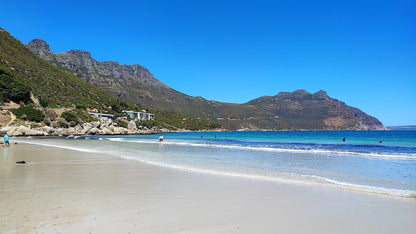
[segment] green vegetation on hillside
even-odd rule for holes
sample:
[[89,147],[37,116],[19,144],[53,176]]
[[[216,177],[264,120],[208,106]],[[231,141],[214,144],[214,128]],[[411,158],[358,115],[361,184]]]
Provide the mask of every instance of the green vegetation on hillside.
[[15,77],[9,72],[3,68],[0,67],[0,102],[7,102],[11,100],[12,101],[17,103],[21,102],[28,103],[30,100],[30,88],[26,85],[19,79]]
[[22,106],[16,109],[13,109],[11,110],[18,118],[31,121],[39,122],[43,121],[44,117],[44,115],[42,111],[34,108],[32,106],[28,105],[24,106]]
[[73,110],[64,112],[61,114],[61,118],[65,119],[68,122],[73,122],[76,124],[82,124],[86,122],[88,122],[95,121],[96,119],[87,113],[87,111],[79,109],[77,109]]
[[172,111],[161,111],[150,109],[149,111],[155,114],[158,117],[153,121],[146,121],[140,122],[140,125],[143,125],[147,127],[157,126],[176,130],[181,129],[185,129],[195,131],[203,129],[214,129],[219,128],[222,126],[216,123],[207,120],[203,120],[196,118],[185,116]]

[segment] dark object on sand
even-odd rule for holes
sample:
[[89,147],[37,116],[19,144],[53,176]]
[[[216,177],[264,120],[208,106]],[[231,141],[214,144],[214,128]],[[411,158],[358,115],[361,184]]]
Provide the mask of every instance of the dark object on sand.
[[26,164],[26,162],[24,161],[17,161],[16,164]]

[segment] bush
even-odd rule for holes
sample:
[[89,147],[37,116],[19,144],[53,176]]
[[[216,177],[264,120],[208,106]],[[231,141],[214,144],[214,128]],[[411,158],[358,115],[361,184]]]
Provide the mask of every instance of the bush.
[[43,98],[39,98],[39,104],[43,107],[45,108],[49,106],[49,101],[47,99]]
[[149,128],[149,129],[155,126],[156,126],[156,122],[153,120],[147,120],[143,121],[137,122],[138,127],[139,125],[142,126]]
[[85,110],[88,108],[83,104],[81,102],[80,104],[76,104],[76,109]]
[[58,118],[56,124],[57,122],[58,127],[64,128],[68,128],[68,124],[66,120],[62,118]]
[[72,121],[76,123],[79,123],[79,121],[76,115],[70,111],[66,111],[68,112],[64,112],[61,114],[61,118],[65,119],[67,122],[71,122]]
[[73,121],[74,122],[77,124],[81,124],[85,122],[89,122],[94,121],[97,119],[89,115],[87,111],[79,109],[77,109],[75,110],[67,111],[62,113],[61,116],[63,118],[67,121],[69,122]]
[[47,118],[46,117],[43,121],[45,125],[50,126],[50,120]]
[[21,102],[28,103],[30,100],[30,87],[25,84],[17,78],[15,77],[9,72],[1,68],[0,69],[0,101],[9,101],[9,100],[13,101],[17,103]]
[[30,121],[41,122],[44,118],[43,112],[34,108],[30,106],[21,106],[20,108],[10,110],[18,117],[18,118],[28,120]]
[[35,123],[31,123],[30,126],[31,129],[36,128],[42,126],[40,125]]
[[115,121],[117,122],[118,126],[125,128],[128,128],[128,123],[126,121],[120,120]]

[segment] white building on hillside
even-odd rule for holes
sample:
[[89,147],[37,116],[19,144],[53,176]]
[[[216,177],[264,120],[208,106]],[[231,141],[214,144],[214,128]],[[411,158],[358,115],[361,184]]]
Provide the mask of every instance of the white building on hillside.
[[155,115],[151,113],[141,112],[133,111],[129,111],[123,110],[122,112],[128,115],[132,120],[136,121],[153,120],[155,119]]

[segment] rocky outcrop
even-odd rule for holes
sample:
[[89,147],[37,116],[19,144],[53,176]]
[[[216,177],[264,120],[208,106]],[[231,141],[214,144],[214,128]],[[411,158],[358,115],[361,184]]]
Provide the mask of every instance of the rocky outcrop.
[[[0,132],[6,133],[11,136],[58,136],[81,135],[115,135],[138,134],[150,134],[160,132],[160,130],[155,128],[153,129],[137,129],[137,127],[126,128],[120,127],[114,122],[108,118],[101,118],[100,121],[93,122],[75,126],[76,127],[64,128],[54,128],[49,126],[45,126],[33,128],[31,128],[24,126],[13,126],[3,127]],[[136,125],[133,120],[134,126]]]
[[128,130],[132,131],[136,131],[137,130],[137,126],[135,122],[134,121],[130,121],[128,124]]
[[136,64],[130,65],[126,65],[111,61],[99,62],[92,57],[90,52],[81,50],[70,50],[65,52],[54,54],[50,49],[48,44],[44,41],[40,39],[34,39],[26,45],[32,52],[47,61],[60,68],[70,72],[82,79],[117,97],[126,97],[133,92],[135,88],[144,86],[149,87],[161,87],[168,88],[167,86],[154,77],[146,68]]
[[33,53],[37,54],[37,55],[45,60],[49,61],[53,61],[54,59],[54,55],[49,46],[44,40],[39,39],[35,39],[31,41],[27,46]]

